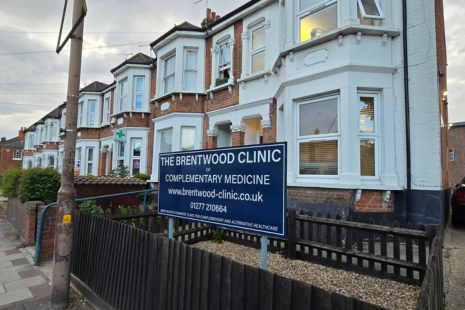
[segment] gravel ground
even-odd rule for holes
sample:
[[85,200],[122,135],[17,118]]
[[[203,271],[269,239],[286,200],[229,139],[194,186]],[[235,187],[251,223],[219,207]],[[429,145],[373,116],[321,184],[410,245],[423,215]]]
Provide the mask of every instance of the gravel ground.
[[[268,270],[274,273],[290,278],[299,280],[321,288],[347,296],[356,298],[389,309],[409,310],[416,308],[416,304],[420,289],[419,287],[388,280],[371,277],[352,272],[331,268],[299,260],[293,260],[287,259],[281,255],[277,254],[267,253],[267,262]],[[261,254],[260,250],[239,245],[227,242],[221,244],[209,241],[198,243],[192,246],[230,258],[241,263],[260,268],[261,264]]]

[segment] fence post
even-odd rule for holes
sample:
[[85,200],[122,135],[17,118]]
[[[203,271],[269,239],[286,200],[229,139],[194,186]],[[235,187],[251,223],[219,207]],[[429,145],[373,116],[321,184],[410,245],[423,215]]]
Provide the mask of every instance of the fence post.
[[[429,224],[427,227],[428,236],[429,242],[429,249],[431,250],[432,243],[434,238],[438,235],[440,235],[440,226],[435,224]],[[439,245],[442,246],[442,244]]]
[[296,251],[296,209],[288,209],[288,254],[289,258],[294,259],[295,259]]

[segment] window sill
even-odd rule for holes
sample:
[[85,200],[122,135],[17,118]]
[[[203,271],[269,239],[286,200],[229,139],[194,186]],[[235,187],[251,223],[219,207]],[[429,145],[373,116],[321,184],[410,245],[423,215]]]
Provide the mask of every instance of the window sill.
[[192,95],[206,95],[206,93],[205,92],[191,91],[172,91],[172,92],[155,97],[150,100],[150,102],[159,102],[172,96],[187,94]]
[[[117,117],[125,114],[132,113],[149,114],[150,114],[150,111],[148,110],[126,110],[124,111],[118,112],[110,115],[110,117]],[[111,123],[105,124],[106,125],[110,125],[113,123],[109,122]],[[104,126],[103,124],[102,126]]]
[[14,158],[11,160],[16,161],[22,161],[22,158]]
[[308,187],[323,188],[346,189],[351,189],[374,190],[403,190],[403,186],[395,186],[391,185],[389,186],[378,183],[364,183],[357,185],[349,184],[351,185],[342,184],[338,184],[339,181],[334,179],[328,180],[329,179],[323,180],[319,179],[319,180],[313,179],[315,180],[301,179],[297,179],[293,182],[288,182],[287,185],[289,187]]
[[209,89],[205,92],[209,93],[214,92],[225,89],[231,87],[233,87],[235,85],[234,82],[228,82],[223,84],[222,84]]
[[253,80],[259,79],[263,77],[264,79],[265,77],[265,82],[267,82],[268,76],[272,74],[273,73],[269,70],[264,70],[259,72],[252,74],[254,75],[249,75],[245,77],[238,79],[237,82],[240,83],[241,87],[244,88],[244,83],[249,82]]

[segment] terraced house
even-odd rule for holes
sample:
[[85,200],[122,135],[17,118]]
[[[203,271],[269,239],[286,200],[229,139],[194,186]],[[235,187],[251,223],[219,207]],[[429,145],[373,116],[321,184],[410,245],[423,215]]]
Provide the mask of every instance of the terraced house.
[[301,207],[324,213],[351,215],[417,223],[444,223],[449,199],[449,182],[447,98],[442,95],[447,90],[443,6],[440,0],[411,1],[401,0],[253,0],[221,17],[209,10],[200,27],[184,21],[151,43],[157,61],[140,53],[111,70],[116,80],[111,84],[93,83],[82,90],[79,104],[76,173],[83,174],[106,175],[120,163],[129,166],[132,175],[140,171],[151,175],[149,182],[156,186],[158,179],[158,157],[163,152],[288,141],[287,179],[288,187],[288,207]]

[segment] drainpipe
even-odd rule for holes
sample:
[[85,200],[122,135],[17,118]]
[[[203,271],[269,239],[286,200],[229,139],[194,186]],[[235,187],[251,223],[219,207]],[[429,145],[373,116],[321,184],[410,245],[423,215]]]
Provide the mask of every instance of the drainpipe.
[[405,108],[405,116],[406,138],[406,162],[407,174],[406,178],[407,184],[406,199],[407,217],[407,222],[410,222],[411,218],[411,156],[410,133],[410,115],[409,92],[409,82],[408,59],[407,34],[407,0],[402,0],[403,20],[403,49],[404,71],[404,86]]

